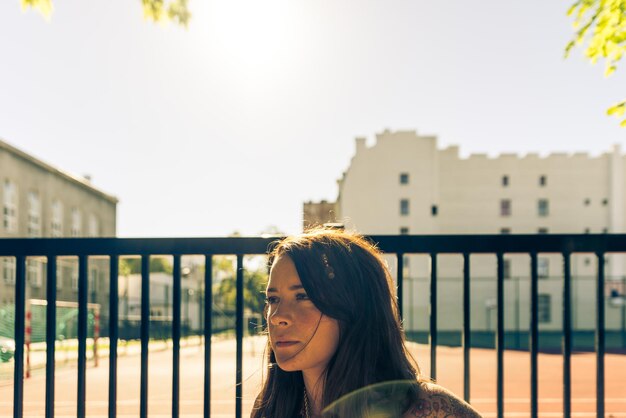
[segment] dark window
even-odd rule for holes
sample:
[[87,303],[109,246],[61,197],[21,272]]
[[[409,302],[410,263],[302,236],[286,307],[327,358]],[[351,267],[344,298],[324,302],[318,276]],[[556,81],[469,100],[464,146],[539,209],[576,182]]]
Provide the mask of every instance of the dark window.
[[409,215],[409,200],[407,199],[401,199],[400,202],[400,214],[404,216]]
[[547,182],[547,177],[544,175],[543,175],[539,177],[539,185],[542,186],[546,186]]
[[543,279],[545,279],[549,277],[549,258],[543,257],[538,257],[537,262],[537,272],[538,278]]
[[586,233],[584,234],[589,234],[590,232],[590,228],[585,228],[584,232]]
[[606,198],[602,200],[602,205],[605,206],[608,204],[608,199]]
[[537,209],[538,207],[538,216],[543,217],[545,217],[549,215],[549,201],[546,199],[539,199]]
[[511,214],[511,203],[510,199],[502,199],[500,202],[500,216],[510,216]]
[[500,231],[501,234],[509,234],[511,233],[511,229],[509,228],[501,228]]
[[608,233],[608,228],[604,227],[606,228],[603,228],[602,232],[605,234]]
[[408,184],[409,182],[409,174],[407,173],[401,173],[400,176],[400,184]]
[[537,299],[538,305],[538,323],[547,323],[551,322],[551,294],[539,294]]
[[538,228],[538,234],[548,234],[548,228],[547,228],[541,227],[543,228]]
[[504,259],[503,262],[503,269],[504,279],[510,279],[511,277],[511,260],[509,259]]
[[437,216],[438,212],[438,206],[436,205],[432,205],[431,208],[431,215],[433,216]]
[[591,205],[590,204],[590,199],[588,198],[587,197],[584,201],[584,205],[587,206]]
[[403,235],[408,235],[409,233],[409,228],[407,227],[401,227],[400,230],[400,234]]
[[504,175],[503,177],[502,175],[502,185],[503,187],[507,187],[509,184],[509,179],[508,175]]

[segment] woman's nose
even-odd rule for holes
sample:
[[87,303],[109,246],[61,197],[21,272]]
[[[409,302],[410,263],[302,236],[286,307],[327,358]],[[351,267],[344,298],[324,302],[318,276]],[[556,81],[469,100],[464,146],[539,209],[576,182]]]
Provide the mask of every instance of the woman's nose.
[[288,325],[292,323],[292,318],[291,309],[284,304],[279,302],[280,303],[276,304],[270,312],[270,323],[275,326],[280,325]]

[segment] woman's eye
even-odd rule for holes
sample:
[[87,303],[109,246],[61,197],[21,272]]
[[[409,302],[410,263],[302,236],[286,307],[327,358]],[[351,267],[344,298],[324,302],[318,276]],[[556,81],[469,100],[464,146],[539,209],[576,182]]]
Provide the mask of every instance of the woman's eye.
[[309,300],[309,298],[307,294],[305,293],[299,293],[296,295],[296,299],[299,300]]
[[278,298],[275,296],[269,296],[265,298],[265,302],[268,304],[273,304],[278,302]]

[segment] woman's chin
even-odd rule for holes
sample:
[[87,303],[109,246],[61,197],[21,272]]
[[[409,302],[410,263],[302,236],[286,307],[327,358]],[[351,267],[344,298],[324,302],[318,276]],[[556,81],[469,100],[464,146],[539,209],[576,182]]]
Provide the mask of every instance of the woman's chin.
[[299,368],[295,367],[296,366],[289,361],[277,361],[277,364],[279,368],[283,371],[288,372],[292,372],[300,370]]

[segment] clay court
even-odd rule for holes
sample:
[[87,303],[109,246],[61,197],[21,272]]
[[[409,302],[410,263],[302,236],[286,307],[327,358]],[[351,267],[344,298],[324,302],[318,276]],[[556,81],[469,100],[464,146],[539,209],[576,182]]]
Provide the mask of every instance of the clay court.
[[[233,417],[235,413],[235,341],[231,339],[213,342],[211,408],[213,417]],[[530,409],[530,358],[528,352],[506,351],[505,356],[505,417],[528,417]],[[203,408],[203,346],[190,345],[181,349],[180,413],[182,417],[201,417]],[[471,403],[487,417],[496,416],[496,351],[487,349],[472,349],[471,354]],[[149,417],[171,417],[171,351],[157,344],[151,348],[149,360]],[[572,417],[594,417],[596,408],[595,355],[590,353],[572,355]],[[562,417],[562,359],[561,355],[539,354],[539,417]],[[139,394],[140,358],[137,351],[132,350],[118,359],[118,417],[135,417],[139,415]],[[607,417],[626,417],[626,355],[607,354],[605,358],[605,409]],[[263,337],[254,337],[244,340],[243,417],[248,416],[254,398],[260,386],[263,343]],[[96,369],[90,361],[87,371],[87,417],[108,417],[108,362],[105,357]],[[76,416],[76,368],[70,365],[59,365],[56,376],[56,391],[55,416],[61,418]],[[442,347],[438,349],[438,382],[462,397],[463,391],[462,349]],[[43,369],[38,369],[24,383],[24,416],[29,417],[40,417],[44,415],[45,397],[45,374]],[[0,380],[0,417],[12,417],[13,385],[5,368],[4,380]],[[410,349],[421,364],[423,374],[429,375],[429,346],[411,344]]]

